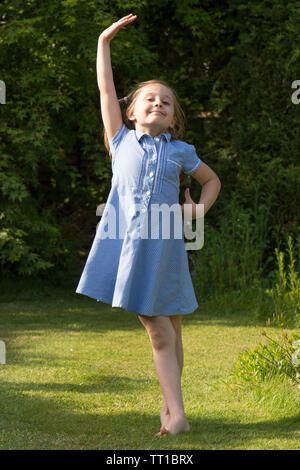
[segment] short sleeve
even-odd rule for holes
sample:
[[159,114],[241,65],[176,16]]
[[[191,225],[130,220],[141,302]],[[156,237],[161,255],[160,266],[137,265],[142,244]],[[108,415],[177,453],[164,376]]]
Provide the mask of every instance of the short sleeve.
[[189,144],[188,143],[184,152],[183,165],[183,171],[186,175],[190,175],[197,170],[200,166],[202,162],[202,161],[198,156],[197,154],[194,146]]
[[129,129],[125,126],[124,122],[111,140],[108,138],[109,145],[112,156],[115,154],[118,148],[125,136],[128,133]]

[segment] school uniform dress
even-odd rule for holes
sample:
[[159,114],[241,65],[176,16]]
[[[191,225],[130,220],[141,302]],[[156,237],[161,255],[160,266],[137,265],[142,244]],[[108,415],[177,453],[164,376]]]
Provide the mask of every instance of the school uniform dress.
[[188,176],[198,169],[202,162],[197,155],[194,146],[179,140],[172,140],[170,133],[163,133],[152,138],[149,134],[129,129],[123,124],[113,138],[108,140],[112,156],[112,172],[111,189],[77,288],[76,292],[134,313],[149,316],[166,316],[192,313],[198,306],[189,270],[188,259],[184,241],[184,226],[179,203],[180,177],[181,170]]

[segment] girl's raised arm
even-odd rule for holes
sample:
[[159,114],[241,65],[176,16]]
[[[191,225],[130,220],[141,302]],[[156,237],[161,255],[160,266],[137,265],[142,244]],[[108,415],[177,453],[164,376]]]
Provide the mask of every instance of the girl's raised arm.
[[110,42],[119,30],[122,27],[135,20],[137,16],[131,14],[122,18],[101,33],[98,40],[97,59],[97,80],[100,93],[101,113],[104,125],[108,138],[111,139],[116,133],[122,125],[122,118],[121,111],[116,92],[113,77],[110,54]]

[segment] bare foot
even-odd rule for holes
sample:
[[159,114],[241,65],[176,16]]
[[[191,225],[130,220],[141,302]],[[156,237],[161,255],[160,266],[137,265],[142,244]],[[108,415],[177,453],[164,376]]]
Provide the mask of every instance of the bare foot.
[[164,401],[163,404],[161,408],[160,413],[161,427],[159,433],[155,434],[158,436],[161,436],[162,434],[166,434],[166,427],[169,421],[170,417],[170,415],[168,407],[166,403]]
[[166,403],[164,402],[161,408],[160,413],[161,427],[163,427],[167,426],[168,422],[170,418],[170,415],[168,407]]
[[157,436],[161,436],[165,434],[169,434],[174,435],[178,434],[182,432],[189,432],[190,430],[190,426],[186,418],[184,416],[183,418],[173,419],[170,418],[169,423],[167,426],[162,426],[159,433],[158,432]]
[[169,434],[169,432],[166,428],[162,426],[160,429],[160,431],[155,435],[157,436],[161,436],[165,434]]

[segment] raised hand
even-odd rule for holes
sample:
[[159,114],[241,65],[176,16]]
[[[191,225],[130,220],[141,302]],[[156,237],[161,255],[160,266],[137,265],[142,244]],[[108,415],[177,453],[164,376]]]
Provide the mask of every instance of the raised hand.
[[120,29],[133,21],[137,18],[137,15],[130,14],[120,19],[116,22],[114,23],[106,29],[100,34],[99,39],[103,40],[108,42],[111,41]]

